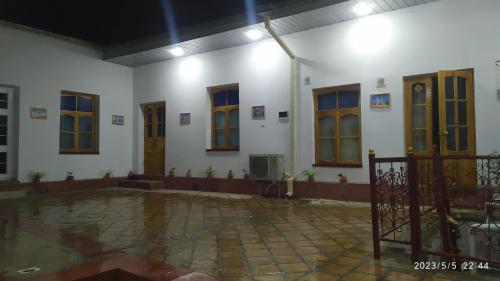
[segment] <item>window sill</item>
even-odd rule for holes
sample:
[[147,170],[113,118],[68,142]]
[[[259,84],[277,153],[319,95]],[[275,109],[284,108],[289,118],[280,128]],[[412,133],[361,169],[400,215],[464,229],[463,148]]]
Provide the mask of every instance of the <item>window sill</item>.
[[60,155],[99,155],[99,152],[59,152]]
[[239,148],[234,149],[234,148],[227,149],[221,148],[217,148],[219,149],[206,149],[206,152],[222,152],[220,151],[225,152],[238,152],[240,151]]
[[329,164],[325,163],[320,163],[322,164],[313,164],[313,167],[338,167],[355,168],[362,168],[363,166],[360,162],[360,164],[340,163],[333,163]]

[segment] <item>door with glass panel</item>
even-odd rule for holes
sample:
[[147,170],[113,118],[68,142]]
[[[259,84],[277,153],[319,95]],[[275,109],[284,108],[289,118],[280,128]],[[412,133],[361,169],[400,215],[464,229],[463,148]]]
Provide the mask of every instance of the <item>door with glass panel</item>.
[[431,77],[416,77],[405,80],[406,106],[406,138],[407,148],[411,147],[416,155],[427,156],[432,155],[433,143],[433,110],[432,105],[433,81]]
[[166,115],[164,102],[144,104],[144,174],[151,175],[165,175],[165,121]]
[[[406,142],[407,148],[411,147],[417,156],[432,156],[433,147],[436,147],[441,155],[472,156],[476,154],[475,141],[475,130],[473,84],[473,71],[441,71],[435,74],[423,75],[405,79]],[[470,160],[447,160],[444,164],[454,183],[464,185],[472,184],[475,179],[475,162]]]
[[[472,156],[476,154],[475,141],[474,105],[473,92],[473,74],[469,71],[442,71],[438,72],[439,98],[440,149],[441,155],[468,156]],[[475,160],[449,160],[444,162],[444,166],[445,172],[450,180],[462,186],[469,186],[473,185],[476,179],[476,165]]]

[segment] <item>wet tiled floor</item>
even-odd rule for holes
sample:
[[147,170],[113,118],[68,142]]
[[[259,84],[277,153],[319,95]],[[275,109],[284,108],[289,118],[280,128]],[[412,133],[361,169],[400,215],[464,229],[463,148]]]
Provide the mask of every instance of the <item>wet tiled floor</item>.
[[[123,189],[110,189],[98,191],[63,193],[0,201],[0,216],[11,221],[23,220],[55,229],[59,235],[79,235],[110,246],[118,250],[227,280],[260,280],[264,281],[285,280],[480,280],[498,280],[498,277],[489,277],[453,272],[413,270],[408,254],[386,249],[381,262],[374,262],[372,256],[370,208],[362,205],[341,203],[323,204],[312,204],[308,201],[289,201],[258,197],[227,198],[158,192],[147,192]],[[46,271],[54,271],[82,262],[85,258],[60,245],[54,245],[8,223],[0,223],[0,275],[14,279],[18,278],[16,271],[21,268],[36,266]]]

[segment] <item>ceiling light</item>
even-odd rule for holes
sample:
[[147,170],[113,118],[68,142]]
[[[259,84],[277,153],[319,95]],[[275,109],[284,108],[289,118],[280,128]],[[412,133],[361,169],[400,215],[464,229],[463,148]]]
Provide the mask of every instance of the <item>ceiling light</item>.
[[184,54],[184,50],[180,47],[175,47],[173,48],[168,50],[171,54],[177,57],[183,56]]
[[353,7],[353,11],[359,16],[365,16],[371,13],[373,9],[373,7],[371,4],[364,2],[360,2]]
[[246,34],[251,40],[257,40],[261,38],[263,34],[262,33],[261,31],[254,29],[247,31]]

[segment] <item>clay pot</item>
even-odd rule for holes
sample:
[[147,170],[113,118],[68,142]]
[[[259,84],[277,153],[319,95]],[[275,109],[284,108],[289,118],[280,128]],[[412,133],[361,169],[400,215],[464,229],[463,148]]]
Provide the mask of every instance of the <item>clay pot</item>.
[[311,183],[315,182],[315,180],[314,176],[308,176],[308,182]]
[[207,178],[212,179],[214,177],[214,173],[212,172],[208,172],[207,174]]
[[347,183],[347,177],[345,176],[340,176],[340,183],[344,184]]
[[74,180],[74,176],[70,175],[72,176],[67,176],[66,179],[66,181],[73,181]]
[[168,177],[175,177],[175,171],[171,170],[170,170],[168,175],[170,176]]
[[232,170],[229,170],[228,177],[227,175],[228,179],[233,179],[234,177]]
[[40,179],[39,178],[35,178],[33,181],[34,184],[39,184],[40,183]]

